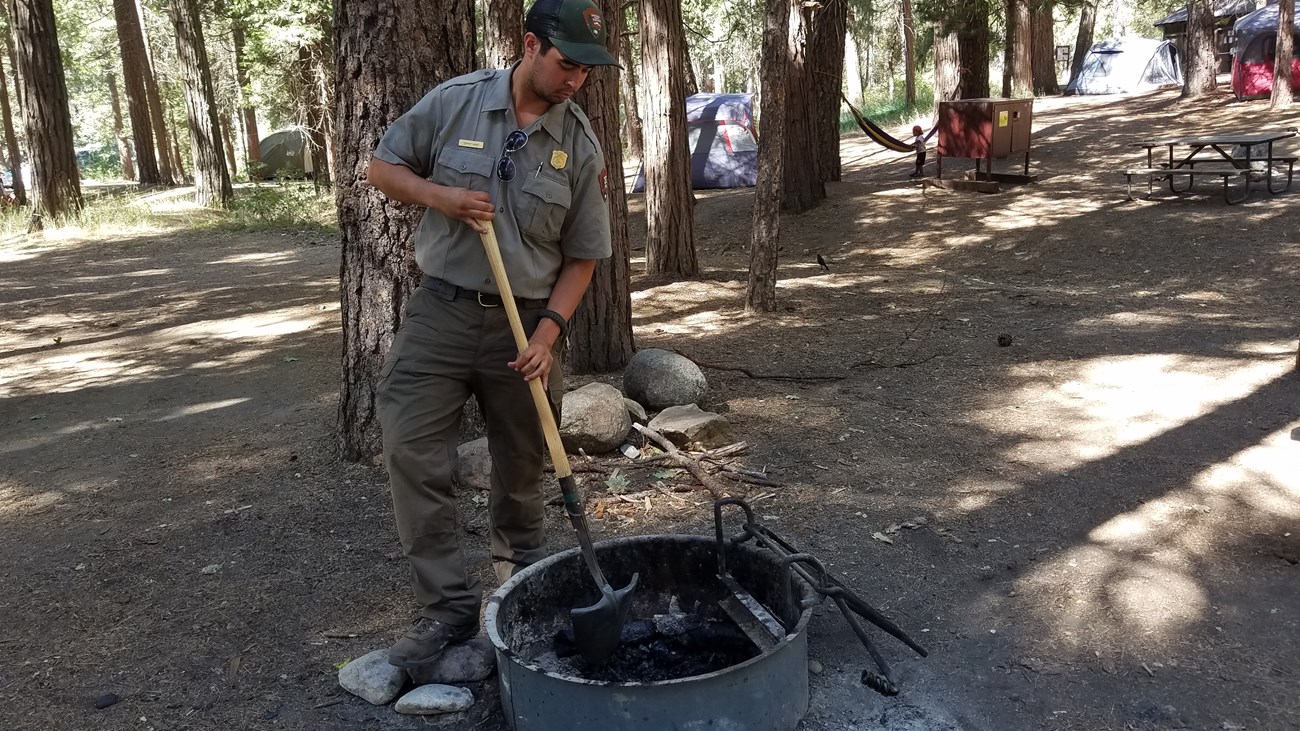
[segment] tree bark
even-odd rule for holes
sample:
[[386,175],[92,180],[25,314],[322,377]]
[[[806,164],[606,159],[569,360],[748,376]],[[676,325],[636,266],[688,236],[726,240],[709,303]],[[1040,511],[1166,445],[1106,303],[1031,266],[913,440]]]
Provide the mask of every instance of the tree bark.
[[937,24],[934,30],[935,74],[935,81],[934,86],[936,102],[943,101],[950,101],[958,98],[959,90],[959,74],[960,62],[958,54],[958,37],[956,33],[944,33]]
[[251,100],[251,86],[246,59],[244,54],[245,36],[243,27],[245,22],[242,18],[232,19],[232,40],[237,81],[240,90],[238,102],[241,110],[244,125],[247,163],[250,167],[260,162],[260,135],[258,127],[256,112]]
[[161,178],[153,141],[153,133],[144,78],[147,71],[147,57],[144,46],[144,40],[133,0],[113,0],[113,7],[122,62],[123,79],[138,174],[138,182],[143,186],[160,185]]
[[968,12],[964,14],[957,29],[960,79],[959,86],[959,99],[984,98],[990,95],[989,53],[990,43],[990,35],[988,6],[981,2],[972,4]]
[[345,460],[368,459],[380,451],[379,428],[374,407],[375,383],[400,320],[403,307],[420,280],[410,241],[421,211],[417,207],[395,203],[365,182],[365,172],[372,153],[388,126],[438,83],[471,71],[475,60],[475,24],[472,0],[441,0],[430,4],[395,3],[384,0],[350,0],[334,4],[335,77],[339,83],[336,98],[338,164],[335,191],[342,240],[341,309],[343,339],[342,375],[337,428],[338,445]]
[[644,159],[647,227],[646,248],[647,269],[652,274],[692,276],[698,273],[693,227],[693,203],[685,112],[685,79],[681,71],[687,63],[680,0],[640,0],[641,34],[641,58],[644,77]]
[[26,136],[31,163],[33,181],[31,201],[33,213],[52,218],[79,212],[83,206],[64,71],[58,41],[52,0],[11,0],[10,14],[16,48],[17,76],[23,88],[22,97]]
[[1007,0],[1006,14],[1007,20],[1004,72],[1002,93],[1003,97],[1018,98],[1033,96],[1032,62],[1031,58],[1032,40],[1032,28],[1030,8],[1030,0]]
[[799,13],[791,18],[788,36],[788,59],[785,116],[786,120],[782,207],[792,213],[803,213],[813,208],[826,198],[826,189],[815,157],[817,138],[811,120],[817,120],[816,104],[813,98],[813,71],[817,66],[809,60],[811,26],[810,9],[796,4]]
[[[491,68],[506,68],[522,57],[523,53],[524,18],[523,3],[518,0],[484,0],[484,50],[486,65]],[[621,18],[621,8],[615,8],[610,12],[618,12]],[[606,20],[613,18],[612,14],[606,14]]]
[[[685,92],[686,96],[697,95],[700,91],[696,72],[692,57],[690,53],[689,46],[685,43],[683,31],[682,56],[684,69],[686,73],[685,87]],[[680,14],[680,1],[679,4],[679,16]]]
[[144,22],[144,9],[139,0],[131,0],[135,8],[137,25],[140,29],[145,62],[143,68],[145,88],[151,125],[157,152],[156,158],[159,169],[159,181],[165,185],[174,185],[183,183],[185,173],[180,168],[179,159],[173,160],[175,145],[172,144],[166,123],[152,61],[152,57]]
[[122,170],[123,180],[136,180],[136,173],[131,150],[131,144],[124,135],[117,83],[115,74],[109,72],[106,79],[110,94],[110,102],[114,123],[114,135],[118,148]]
[[1214,93],[1216,86],[1217,61],[1215,43],[1215,26],[1212,0],[1190,0],[1187,5],[1188,11],[1186,38],[1186,51],[1184,61],[1184,85],[1181,96],[1186,99]]
[[206,51],[197,0],[170,0],[171,19],[177,34],[177,52],[184,82],[184,95],[191,140],[197,204],[204,207],[228,209],[233,194],[229,172],[222,154],[223,150],[208,57]]
[[841,177],[840,138],[841,91],[843,80],[845,38],[847,34],[847,0],[823,0],[821,8],[814,13],[810,43],[812,105],[816,116],[809,118],[815,126],[814,132],[816,144],[813,150],[818,172],[822,181],[839,181]]
[[303,152],[310,155],[314,180],[319,184],[329,185],[330,180],[330,170],[326,152],[324,121],[324,113],[322,108],[320,90],[311,48],[307,46],[300,46],[297,59],[300,102],[305,120],[308,149]]
[[746,301],[746,310],[769,312],[776,309],[776,291],[778,256],[780,236],[780,202],[784,179],[785,139],[785,98],[788,82],[790,24],[798,12],[799,0],[765,0],[761,58],[761,81],[763,92],[760,111],[762,142],[759,146],[758,170],[753,209],[749,277]]
[[1043,0],[1035,7],[1031,16],[1032,34],[1032,70],[1034,94],[1039,95],[1055,95],[1060,93],[1055,61],[1054,18],[1054,3],[1050,0]]
[[901,0],[900,12],[901,12],[905,74],[905,104],[907,109],[913,109],[916,105],[916,67],[914,15],[911,0]]
[[235,142],[232,130],[235,124],[235,118],[232,116],[220,124],[221,133],[228,175],[232,180],[237,174],[238,168]]
[[[26,186],[22,176],[22,157],[14,127],[9,97],[9,90],[3,63],[0,63],[0,111],[4,130],[7,155],[7,164],[12,173],[12,188],[14,201],[19,205],[27,205]],[[10,34],[5,33],[6,39],[11,38]]]
[[1081,71],[1088,52],[1093,44],[1095,24],[1098,5],[1097,0],[1092,0],[1082,5],[1080,12],[1079,28],[1073,55],[1071,62],[1070,79],[1069,84],[1073,85]]
[[[611,228],[612,256],[598,262],[590,286],[570,321],[567,364],[574,373],[610,372],[624,367],[635,352],[631,319],[630,244],[626,212],[626,197],[622,173],[622,152],[619,116],[619,69],[615,67],[597,67],[589,76],[576,98],[579,105],[586,113],[604,154],[607,185],[606,201]],[[597,0],[605,20],[608,49],[616,59],[620,56],[623,11],[620,0]]]
[[632,54],[632,44],[629,40],[621,44],[619,56],[622,62],[622,71],[619,75],[622,89],[622,98],[624,114],[624,139],[630,157],[641,159],[644,153],[643,140],[643,124],[638,99],[637,65]]
[[1292,0],[1279,0],[1279,23],[1276,44],[1276,51],[1271,99],[1271,108],[1288,108],[1293,102],[1292,80],[1293,76],[1294,38],[1293,34],[1294,14],[1295,9]]

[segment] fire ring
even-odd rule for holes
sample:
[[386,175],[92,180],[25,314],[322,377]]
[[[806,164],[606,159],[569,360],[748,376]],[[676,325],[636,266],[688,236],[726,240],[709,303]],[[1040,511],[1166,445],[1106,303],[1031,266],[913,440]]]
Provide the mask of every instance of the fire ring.
[[806,582],[793,577],[779,556],[741,543],[726,548],[726,573],[773,615],[786,632],[764,649],[749,639],[724,608],[734,595],[718,576],[717,542],[710,538],[681,535],[655,535],[613,539],[595,545],[599,562],[613,585],[624,585],[638,572],[640,581],[618,656],[602,669],[586,668],[565,640],[569,608],[591,604],[597,595],[576,548],[552,556],[521,571],[497,590],[486,604],[486,628],[497,654],[501,700],[506,721],[514,731],[665,731],[792,731],[808,709],[807,626],[819,596]]

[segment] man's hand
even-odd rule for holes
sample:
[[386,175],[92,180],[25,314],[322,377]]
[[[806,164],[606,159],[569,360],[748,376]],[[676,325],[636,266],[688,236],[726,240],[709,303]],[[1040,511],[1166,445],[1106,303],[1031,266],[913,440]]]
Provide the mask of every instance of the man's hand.
[[451,218],[457,219],[465,223],[478,233],[482,234],[487,233],[487,228],[480,222],[494,220],[494,208],[488,193],[453,187],[438,186],[434,201],[436,210]]
[[544,389],[548,388],[549,373],[554,361],[552,350],[553,342],[549,345],[543,336],[534,335],[530,340],[527,347],[516,360],[509,362],[509,367],[522,373],[526,381],[531,381],[540,377]]

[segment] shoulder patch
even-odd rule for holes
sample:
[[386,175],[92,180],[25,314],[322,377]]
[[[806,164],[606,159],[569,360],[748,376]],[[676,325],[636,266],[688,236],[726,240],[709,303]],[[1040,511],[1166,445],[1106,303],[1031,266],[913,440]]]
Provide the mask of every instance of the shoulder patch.
[[602,168],[599,174],[599,185],[603,199],[608,200],[608,194],[609,190],[608,183],[608,175],[607,168]]

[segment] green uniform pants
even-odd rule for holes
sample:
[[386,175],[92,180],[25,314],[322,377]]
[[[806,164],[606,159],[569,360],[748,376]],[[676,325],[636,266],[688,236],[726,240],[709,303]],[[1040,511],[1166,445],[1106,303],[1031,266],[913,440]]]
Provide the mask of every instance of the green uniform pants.
[[[507,364],[518,355],[504,307],[484,307],[475,299],[457,298],[421,287],[414,293],[379,378],[376,404],[382,430],[384,452],[400,539],[411,568],[416,597],[427,617],[453,624],[477,623],[482,592],[477,579],[466,571],[452,482],[462,410],[471,394],[476,397],[486,422],[492,465],[489,503],[490,551],[499,580],[544,557],[544,497],[540,482],[545,442],[527,381]],[[558,353],[549,377],[549,397],[558,420],[562,384],[561,358]],[[526,334],[533,332],[542,310],[523,308],[519,311]]]

